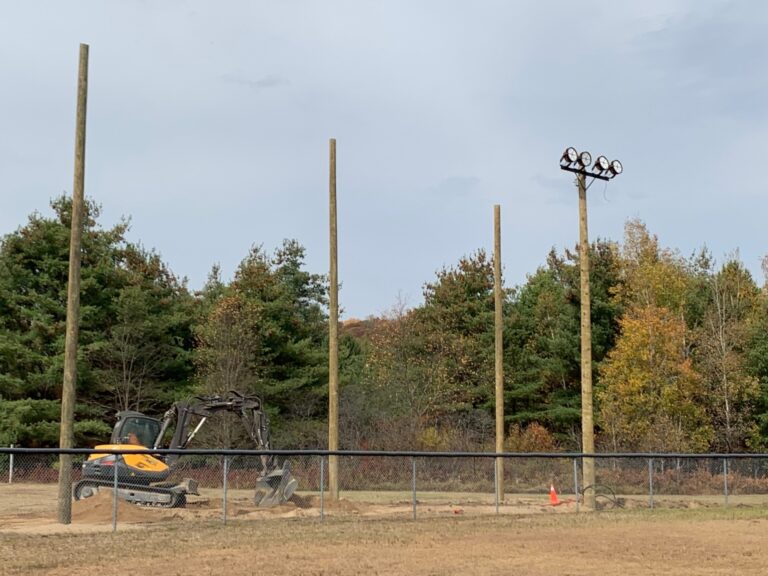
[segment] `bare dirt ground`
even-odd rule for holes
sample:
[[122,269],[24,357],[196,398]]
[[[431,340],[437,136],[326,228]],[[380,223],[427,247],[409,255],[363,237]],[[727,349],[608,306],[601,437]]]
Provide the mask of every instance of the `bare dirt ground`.
[[768,510],[764,498],[747,503],[734,501],[729,509],[722,508],[722,498],[713,500],[684,498],[660,500],[658,510],[646,510],[647,499],[625,499],[624,507],[593,513],[576,513],[573,501],[550,507],[546,495],[509,497],[496,516],[492,503],[454,495],[448,503],[444,495],[426,495],[418,501],[418,520],[412,520],[412,506],[405,493],[378,503],[381,495],[355,494],[355,500],[345,499],[337,503],[325,502],[325,520],[320,522],[318,495],[302,495],[286,505],[268,510],[254,509],[247,491],[229,493],[227,526],[223,526],[220,492],[211,491],[191,501],[185,510],[146,509],[120,502],[118,532],[112,533],[112,502],[110,492],[73,504],[73,524],[64,527],[56,523],[56,486],[47,485],[0,486],[0,575],[36,574],[58,576],[137,573],[178,575],[217,574],[241,576],[259,573],[280,575],[415,574],[619,575],[768,574]]
[[[72,503],[72,525],[64,526],[56,522],[57,498],[57,486],[52,484],[14,484],[0,486],[0,532],[45,534],[104,531],[112,531],[113,502],[111,490],[103,490],[98,496]],[[122,501],[118,502],[117,515],[118,525],[121,530],[158,522],[183,521],[221,521],[223,517],[222,490],[201,489],[201,496],[190,496],[186,508],[170,510],[139,507]],[[413,518],[412,494],[407,492],[346,492],[340,502],[332,502],[326,497],[322,503],[322,514],[327,517],[350,516],[365,518]],[[229,490],[227,502],[227,519],[260,520],[272,518],[320,518],[321,504],[319,494],[297,494],[285,505],[270,509],[258,509],[251,503],[252,490]],[[417,501],[417,516],[489,515],[497,511],[490,495],[459,493],[421,493]],[[502,514],[562,513],[576,511],[573,499],[564,498],[561,506],[551,507],[547,495],[510,496],[498,510]]]

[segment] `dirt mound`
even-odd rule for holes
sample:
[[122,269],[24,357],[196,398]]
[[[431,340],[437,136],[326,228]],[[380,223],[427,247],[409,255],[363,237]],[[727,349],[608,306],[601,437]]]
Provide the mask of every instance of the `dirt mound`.
[[[293,504],[299,508],[304,509],[312,508],[319,505],[319,497],[309,495],[307,496],[302,496],[294,493],[290,499]],[[317,499],[317,504],[313,503],[313,499]]]
[[[210,513],[219,514],[223,511],[223,502],[222,498],[201,498],[194,500],[188,501],[186,507],[194,516],[203,516]],[[229,500],[227,504],[227,515],[233,517],[242,516],[257,511],[283,509],[287,506],[293,509],[293,505],[288,504],[271,509],[259,508],[251,501],[239,499],[237,500]]]
[[[324,509],[355,513],[361,511],[361,505],[349,501],[344,499],[335,500],[325,497],[322,504]],[[320,508],[321,504],[319,495],[312,495],[302,496],[295,494],[290,499],[289,503],[293,503],[296,507],[304,509],[313,508]]]
[[191,499],[187,501],[186,508],[192,510],[221,510],[222,506],[222,498],[198,498],[193,500]]
[[[312,503],[305,503],[303,498],[295,496],[290,500],[280,505],[272,507],[258,507],[252,500],[239,498],[227,500],[227,516],[232,517],[250,517],[255,518],[267,516],[294,516],[302,508],[312,508]],[[205,497],[188,501],[186,509],[183,513],[185,517],[189,516],[197,518],[204,517],[214,517],[222,514],[223,499],[216,497]]]
[[[91,497],[72,502],[72,522],[98,523],[111,521],[113,512],[113,498],[111,492],[102,491]],[[174,514],[173,510],[145,508],[118,499],[118,509],[117,514],[118,522],[156,522],[172,518]]]

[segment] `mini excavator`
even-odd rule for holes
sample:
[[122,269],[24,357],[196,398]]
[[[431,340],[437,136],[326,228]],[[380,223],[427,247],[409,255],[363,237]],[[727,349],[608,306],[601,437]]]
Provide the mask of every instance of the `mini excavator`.
[[[96,449],[124,450],[123,454],[91,454],[82,467],[82,479],[72,487],[75,501],[93,496],[102,488],[113,489],[116,470],[118,497],[134,504],[167,508],[185,507],[187,494],[197,495],[198,482],[192,479],[176,482],[168,481],[173,465],[179,459],[177,455],[162,456],[143,453],[131,454],[130,450],[161,449],[164,435],[175,421],[175,429],[167,449],[185,449],[210,417],[223,412],[233,413],[239,416],[256,450],[270,450],[269,425],[260,397],[231,391],[224,395],[204,396],[178,402],[166,411],[162,419],[153,418],[136,411],[119,411],[110,444],[96,446]],[[272,507],[286,502],[296,490],[298,482],[291,474],[288,460],[278,467],[274,454],[260,456],[262,476],[256,482],[255,504],[260,507]],[[197,420],[195,426],[190,430],[193,420]]]

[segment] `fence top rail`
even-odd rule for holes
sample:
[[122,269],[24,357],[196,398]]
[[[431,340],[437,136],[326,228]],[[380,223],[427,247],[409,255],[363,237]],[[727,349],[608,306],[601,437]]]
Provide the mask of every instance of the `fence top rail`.
[[56,455],[127,454],[214,456],[262,456],[266,455],[287,456],[331,456],[354,457],[401,457],[424,458],[500,458],[513,459],[532,458],[555,459],[581,459],[585,458],[604,459],[748,459],[768,458],[768,453],[665,453],[643,452],[615,453],[547,452],[460,452],[414,451],[326,450],[321,449],[301,450],[257,450],[235,449],[152,449],[142,448],[114,449],[74,448],[65,449],[57,448],[48,448],[0,447],[0,454],[11,454]]

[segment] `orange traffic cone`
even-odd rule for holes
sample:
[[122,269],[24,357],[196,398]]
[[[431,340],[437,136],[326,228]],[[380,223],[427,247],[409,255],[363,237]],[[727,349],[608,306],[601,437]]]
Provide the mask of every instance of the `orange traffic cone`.
[[550,503],[552,506],[556,506],[562,504],[559,500],[553,483],[551,483],[549,498],[550,499]]

